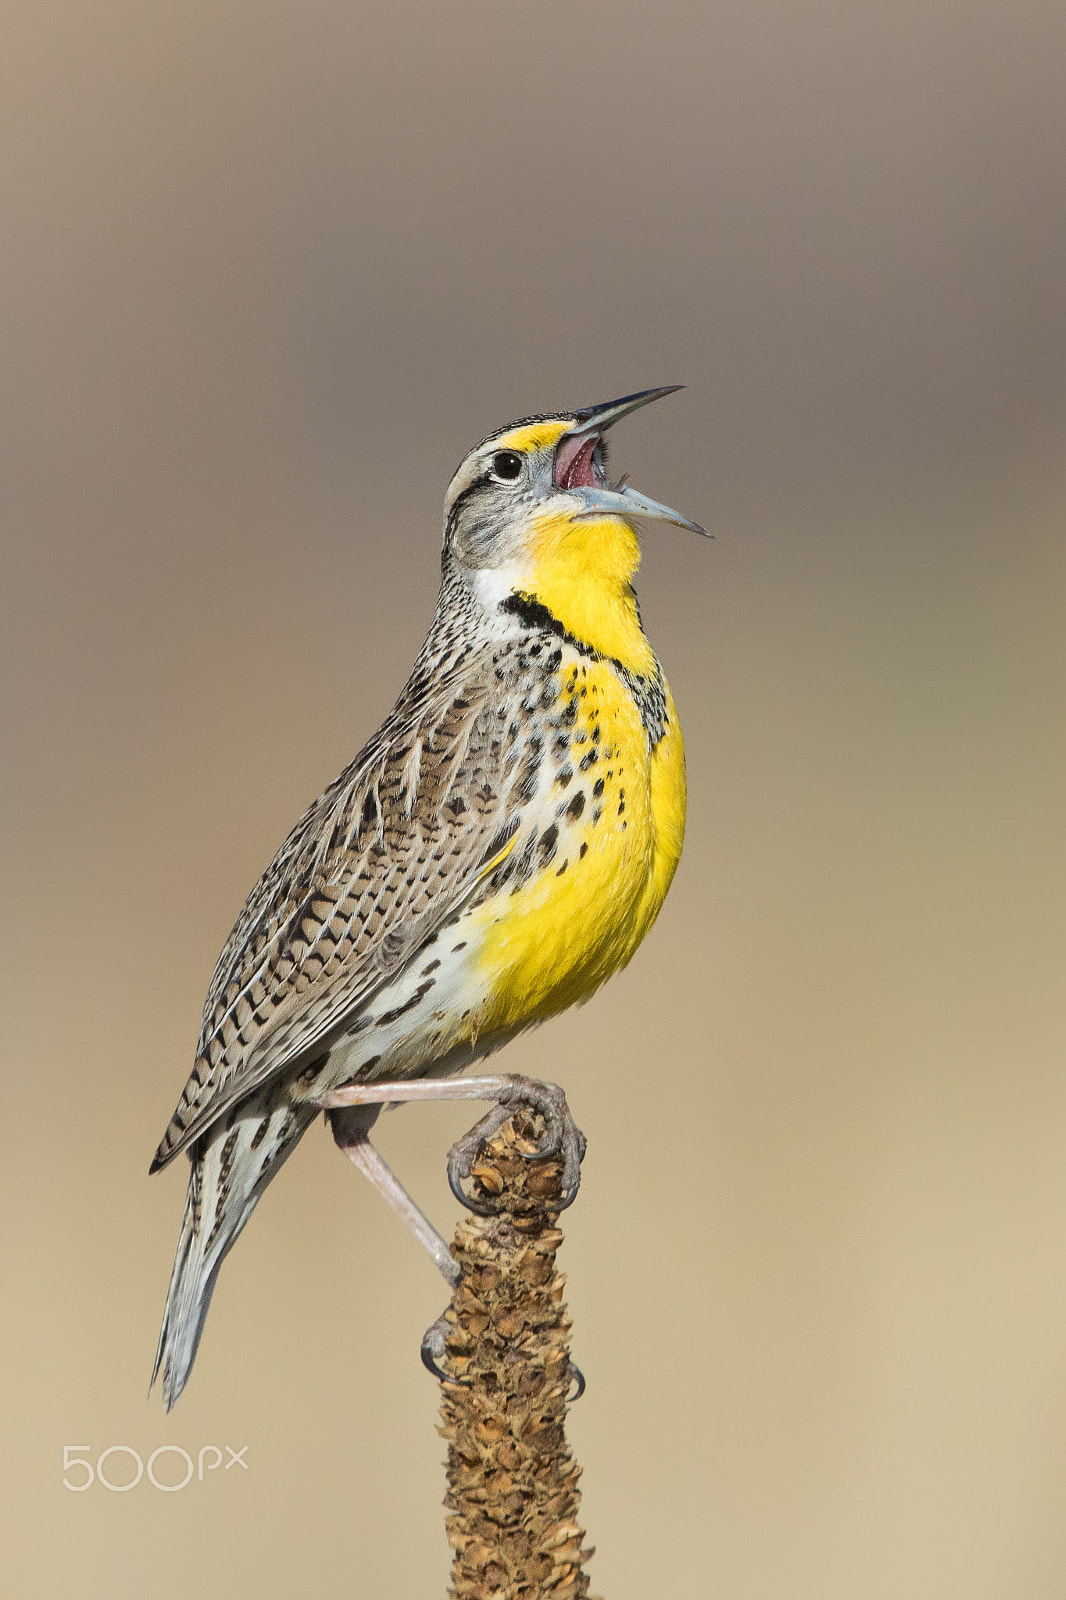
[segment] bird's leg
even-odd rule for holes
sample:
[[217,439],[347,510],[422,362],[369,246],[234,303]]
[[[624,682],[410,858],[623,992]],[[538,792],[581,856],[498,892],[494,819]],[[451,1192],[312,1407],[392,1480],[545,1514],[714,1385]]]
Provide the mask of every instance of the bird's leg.
[[575,1199],[580,1181],[580,1168],[586,1145],[585,1137],[575,1124],[561,1088],[556,1085],[518,1075],[504,1074],[452,1079],[419,1079],[346,1085],[324,1095],[318,1103],[326,1109],[426,1100],[480,1099],[496,1101],[496,1105],[473,1129],[454,1144],[448,1156],[448,1179],[453,1192],[467,1208],[480,1214],[492,1214],[493,1206],[467,1196],[462,1187],[483,1144],[506,1122],[515,1106],[526,1105],[543,1115],[547,1130],[531,1160],[559,1156],[563,1167],[558,1209],[565,1209]]
[[460,1277],[460,1268],[451,1254],[448,1244],[432,1225],[408,1193],[370,1140],[366,1117],[339,1109],[328,1112],[335,1142],[392,1207],[414,1236],[429,1253],[448,1283],[454,1287]]
[[[449,1283],[454,1287],[462,1273],[446,1244],[408,1194],[370,1141],[369,1131],[383,1104],[420,1100],[491,1099],[497,1103],[448,1153],[449,1186],[464,1206],[480,1215],[492,1214],[492,1206],[469,1197],[462,1188],[462,1180],[470,1175],[477,1153],[509,1119],[515,1106],[528,1105],[542,1114],[547,1128],[539,1147],[526,1158],[539,1161],[560,1154],[564,1168],[558,1209],[566,1208],[577,1195],[586,1140],[574,1122],[560,1087],[518,1075],[492,1075],[465,1079],[439,1080],[428,1079],[346,1085],[323,1096],[319,1102],[329,1118],[336,1143],[393,1207],[430,1254]],[[428,1328],[421,1341],[421,1359],[429,1371],[442,1382],[450,1381],[442,1366],[450,1324],[447,1311]],[[577,1386],[576,1400],[584,1392],[585,1380],[579,1369],[571,1363],[571,1374]]]

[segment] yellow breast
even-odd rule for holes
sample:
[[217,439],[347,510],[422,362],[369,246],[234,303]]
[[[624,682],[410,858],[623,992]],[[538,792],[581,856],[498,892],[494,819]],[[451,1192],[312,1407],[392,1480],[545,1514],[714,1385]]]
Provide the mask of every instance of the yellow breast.
[[652,751],[634,699],[610,662],[598,661],[573,666],[563,677],[563,695],[576,703],[568,781],[556,779],[545,817],[558,833],[550,863],[513,893],[506,889],[474,913],[481,932],[477,958],[489,1000],[477,1023],[478,1031],[511,1031],[529,1025],[588,997],[605,979],[628,962],[659,912],[680,857],[684,836],[686,793],[683,739],[672,697],[666,689],[666,731]]

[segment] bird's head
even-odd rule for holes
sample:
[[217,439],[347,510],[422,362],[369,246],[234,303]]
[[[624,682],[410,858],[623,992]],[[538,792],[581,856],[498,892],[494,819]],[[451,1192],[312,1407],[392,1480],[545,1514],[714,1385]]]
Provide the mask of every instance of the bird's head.
[[630,582],[640,558],[632,518],[663,521],[704,534],[705,530],[672,509],[607,476],[605,432],[632,411],[676,391],[678,385],[641,392],[603,405],[521,420],[488,437],[465,458],[448,487],[444,512],[444,549],[490,614],[514,594],[543,604],[577,637],[594,644],[595,617],[585,614],[633,597]]

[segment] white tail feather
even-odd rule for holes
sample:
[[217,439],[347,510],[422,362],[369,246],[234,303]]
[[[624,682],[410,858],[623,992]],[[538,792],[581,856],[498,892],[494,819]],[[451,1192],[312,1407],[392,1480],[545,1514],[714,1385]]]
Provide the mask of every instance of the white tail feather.
[[221,1263],[251,1216],[259,1198],[316,1114],[315,1107],[269,1106],[254,1098],[241,1108],[240,1117],[211,1129],[190,1149],[191,1170],[184,1215],[150,1384],[162,1370],[164,1405],[169,1412],[183,1391],[193,1366]]

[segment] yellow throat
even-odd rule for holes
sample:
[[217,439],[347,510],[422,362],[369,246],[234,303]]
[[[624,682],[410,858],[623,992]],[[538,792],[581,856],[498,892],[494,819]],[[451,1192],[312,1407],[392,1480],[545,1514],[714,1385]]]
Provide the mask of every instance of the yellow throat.
[[[524,598],[544,606],[577,647],[560,672],[559,718],[571,731],[571,746],[563,760],[575,777],[555,780],[552,812],[561,818],[560,844],[550,866],[514,894],[505,892],[477,912],[485,933],[478,963],[488,980],[488,1000],[477,1029],[509,1031],[527,1026],[584,999],[631,958],[658,913],[675,872],[683,847],[686,801],[684,745],[673,699],[641,623],[631,580],[641,557],[632,525],[620,517],[576,518],[546,513],[534,524]],[[665,730],[653,745],[633,693],[618,667],[635,678],[660,682],[665,699]]]

